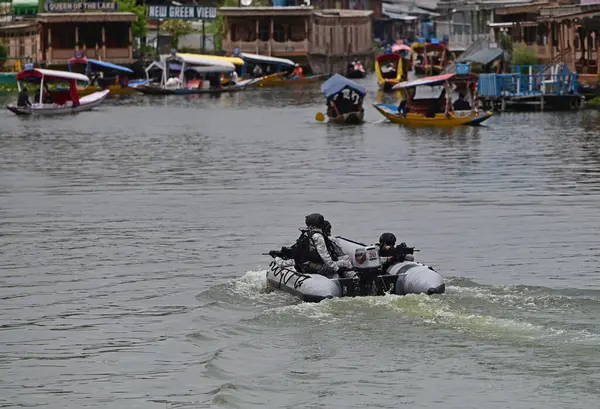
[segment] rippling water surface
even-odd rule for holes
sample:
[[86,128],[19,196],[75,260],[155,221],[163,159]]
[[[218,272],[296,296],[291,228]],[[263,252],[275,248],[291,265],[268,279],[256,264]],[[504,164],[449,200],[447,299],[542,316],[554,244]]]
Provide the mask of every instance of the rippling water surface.
[[[600,395],[600,235],[600,117],[597,111],[508,114],[495,116],[482,127],[449,130],[409,129],[387,123],[368,105],[363,127],[341,127],[316,123],[313,116],[324,107],[317,85],[298,88],[256,89],[234,95],[171,98],[138,96],[111,100],[97,110],[66,118],[20,118],[0,112],[0,406],[63,408],[398,408],[596,409]],[[265,290],[264,273],[270,259],[260,254],[294,241],[307,213],[321,212],[333,223],[334,233],[372,243],[386,230],[419,249],[418,258],[438,269],[449,283],[443,296],[392,296],[334,300],[306,305],[287,295]],[[17,96],[1,95],[2,105]],[[383,98],[372,91],[368,102]],[[373,91],[374,78],[363,81]]]

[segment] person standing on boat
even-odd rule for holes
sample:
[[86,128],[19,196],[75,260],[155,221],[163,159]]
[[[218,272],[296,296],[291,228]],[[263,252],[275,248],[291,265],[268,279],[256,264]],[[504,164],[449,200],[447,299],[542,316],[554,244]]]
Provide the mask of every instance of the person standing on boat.
[[19,92],[17,106],[20,107],[24,107],[31,106],[29,99],[28,91],[27,87],[23,87],[21,91]]
[[303,256],[304,260],[299,264],[304,273],[320,274],[329,277],[335,274],[341,274],[353,268],[353,267],[348,257],[338,257],[336,250],[332,242],[324,231],[327,229],[323,215],[316,213],[306,216],[305,221],[307,228],[302,234],[307,236],[308,240],[307,252]]

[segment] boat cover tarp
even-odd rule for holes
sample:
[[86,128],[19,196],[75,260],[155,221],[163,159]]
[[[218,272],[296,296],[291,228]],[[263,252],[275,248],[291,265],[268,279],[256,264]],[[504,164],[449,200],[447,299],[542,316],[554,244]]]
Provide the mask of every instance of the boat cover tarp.
[[120,71],[133,74],[133,70],[129,68],[125,67],[114,64],[108,62],[92,59],[87,59],[88,63],[99,67],[116,70],[116,71]]
[[465,59],[465,62],[476,63],[486,65],[494,61],[503,54],[503,49],[499,48],[489,48],[477,52],[470,56]]
[[456,74],[452,73],[448,74],[433,76],[426,77],[415,80],[402,82],[393,87],[393,89],[411,88],[414,87],[427,85],[432,86],[441,84],[455,76]]
[[366,94],[366,89],[354,82],[339,74],[335,74],[324,83],[321,86],[321,90],[327,98],[331,98],[342,91],[347,88],[352,90],[358,93],[363,98]]

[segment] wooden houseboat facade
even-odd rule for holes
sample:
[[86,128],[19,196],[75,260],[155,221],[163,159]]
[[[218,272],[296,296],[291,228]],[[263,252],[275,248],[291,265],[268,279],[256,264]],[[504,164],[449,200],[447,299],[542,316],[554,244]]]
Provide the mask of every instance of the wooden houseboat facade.
[[596,74],[600,73],[598,56],[600,48],[600,41],[598,37],[600,30],[600,1],[592,4],[571,4],[565,5],[563,1],[538,1],[529,4],[498,9],[494,12],[496,16],[494,23],[490,24],[494,31],[496,41],[499,42],[502,35],[507,35],[513,41],[513,47],[517,46],[526,47],[535,51],[540,63],[545,64],[565,63],[571,71],[575,71],[581,74]]
[[310,66],[312,73],[345,73],[349,62],[354,57],[360,58],[365,66],[371,66],[373,59],[372,42],[372,11],[315,9],[308,6],[292,6],[288,7],[224,7],[219,9],[219,13],[224,17],[223,50],[230,56],[236,51],[291,59],[305,67]]
[[75,52],[82,52],[87,57],[101,60],[118,64],[133,64],[133,47],[132,24],[138,19],[134,13],[124,12],[95,12],[93,13],[44,13],[38,14],[37,20],[39,24],[39,48],[37,59],[39,64],[50,66],[57,65],[66,65]]

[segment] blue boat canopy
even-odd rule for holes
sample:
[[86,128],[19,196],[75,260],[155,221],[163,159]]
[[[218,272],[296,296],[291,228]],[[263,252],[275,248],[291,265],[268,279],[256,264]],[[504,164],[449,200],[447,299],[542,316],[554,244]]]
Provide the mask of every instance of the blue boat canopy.
[[107,62],[93,59],[87,59],[88,64],[91,64],[100,67],[128,73],[134,73],[132,72],[134,71],[129,68],[121,66]]
[[343,91],[345,89],[350,89],[356,92],[363,98],[366,94],[366,89],[354,82],[339,74],[336,74],[321,85],[321,90],[325,95],[329,99]]

